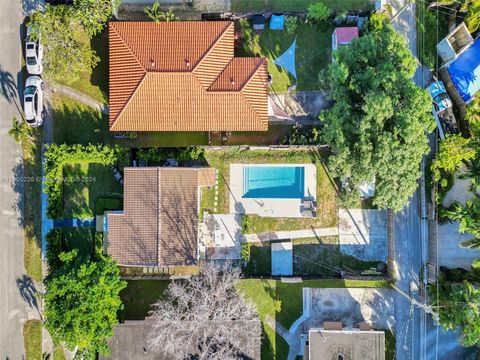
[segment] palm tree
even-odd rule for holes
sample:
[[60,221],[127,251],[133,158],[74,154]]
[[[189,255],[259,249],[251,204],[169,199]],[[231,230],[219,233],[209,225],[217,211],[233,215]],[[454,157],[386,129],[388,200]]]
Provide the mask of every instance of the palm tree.
[[476,193],[478,188],[480,187],[480,157],[476,157],[476,158],[466,161],[467,165],[467,170],[458,177],[461,179],[469,179],[471,180],[470,191],[474,193]]
[[175,15],[172,10],[168,10],[167,12],[164,12],[160,10],[160,5],[157,1],[150,7],[146,7],[145,6],[144,11],[147,15],[149,17],[156,23],[158,23],[164,21],[166,22],[179,20],[178,19]]
[[17,143],[26,142],[33,142],[34,140],[31,129],[25,122],[21,121],[19,121],[15,118],[13,118],[12,122],[12,126],[9,130],[8,133]]
[[457,202],[452,205],[452,210],[445,210],[445,215],[450,219],[459,222],[459,233],[469,233],[473,235],[472,238],[461,242],[461,246],[471,249],[476,249],[480,248],[480,198],[476,197],[471,200],[467,201],[464,206]]

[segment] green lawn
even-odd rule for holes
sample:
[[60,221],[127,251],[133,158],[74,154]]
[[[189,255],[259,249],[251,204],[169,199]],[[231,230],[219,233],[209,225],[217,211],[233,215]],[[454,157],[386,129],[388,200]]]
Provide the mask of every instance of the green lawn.
[[[228,189],[230,176],[229,165],[233,163],[306,163],[315,164],[317,169],[317,217],[313,219],[305,218],[263,218],[254,215],[248,216],[249,220],[248,233],[259,233],[269,231],[296,230],[307,229],[311,227],[327,227],[336,226],[337,220],[336,190],[322,161],[323,154],[316,150],[239,150],[235,149],[224,150],[205,149],[205,160],[208,165],[217,169],[219,176],[217,213],[229,213],[229,196]],[[201,214],[205,211],[213,213],[215,189],[202,188]]]
[[170,281],[154,280],[131,280],[127,282],[127,287],[120,292],[120,296],[124,305],[124,312],[122,317],[126,320],[143,320],[151,309],[151,305],[157,301],[161,297],[168,285]]
[[64,251],[70,251],[76,249],[78,250],[78,256],[82,259],[88,260],[95,252],[94,229],[90,228],[72,227],[70,228],[61,228],[62,238],[64,239],[65,249]]
[[103,114],[99,111],[91,108],[78,102],[61,95],[53,94],[53,122],[54,126],[53,137],[56,143],[76,144],[77,143],[86,145],[90,143],[117,144],[126,147],[151,147],[155,146],[164,147],[177,147],[193,145],[208,145],[208,134],[205,132],[168,132],[138,133],[136,138],[132,139],[114,139],[114,134],[108,130],[108,116]]
[[60,345],[58,345],[55,349],[53,353],[53,360],[65,360],[68,358],[66,358],[64,350],[62,346]]
[[80,78],[72,83],[66,83],[64,84],[75,89],[85,94],[102,103],[108,103],[108,76],[109,72],[108,65],[108,30],[105,29],[102,33],[98,35],[91,40],[91,46],[99,58],[99,62],[91,71],[80,74]]
[[372,268],[376,268],[379,263],[378,261],[363,261],[351,256],[345,254],[340,250],[339,241],[337,236],[331,236],[320,238],[310,238],[296,239],[292,240],[293,246],[293,270],[295,275],[302,276],[334,276],[342,272],[353,275],[360,275],[361,272]]
[[262,342],[262,359],[286,359],[288,352],[288,345],[264,322],[267,315],[281,323],[287,330],[302,313],[302,287],[323,288],[343,288],[347,287],[370,288],[375,288],[390,287],[389,283],[385,281],[340,280],[306,280],[301,283],[291,284],[286,284],[275,280],[245,279],[237,282],[237,288],[248,299],[254,304],[264,327],[264,333],[265,337]]
[[271,274],[271,244],[268,242],[258,243],[250,243],[250,258],[246,265],[243,268],[243,272],[248,275],[253,275],[257,276],[261,275],[270,276]]
[[[231,0],[231,10],[234,12],[267,11],[279,12],[286,11],[305,11],[310,4],[318,2],[320,0]],[[332,9],[341,11],[344,10],[370,10],[374,9],[374,2],[367,0],[321,0],[325,5]]]
[[38,320],[27,320],[23,326],[23,332],[25,352],[25,360],[42,360],[42,321]]
[[65,180],[64,187],[64,218],[78,218],[85,219],[94,217],[97,200],[108,196],[117,196],[122,193],[123,187],[114,177],[113,173],[110,167],[92,163],[80,163],[73,165],[64,166],[64,176]]
[[34,129],[34,136],[35,142],[22,144],[24,178],[28,180],[24,182],[24,202],[29,205],[24,207],[24,222],[23,226],[24,230],[24,264],[27,275],[36,281],[40,282],[42,278],[41,243],[41,153],[41,139],[42,135],[40,129]]
[[236,54],[240,56],[260,56],[268,58],[268,70],[272,78],[271,90],[275,92],[287,92],[289,86],[295,83],[294,78],[285,70],[274,64],[273,60],[277,58],[289,48],[296,36],[297,39],[296,48],[296,68],[298,80],[296,91],[321,90],[318,78],[320,71],[326,68],[331,61],[331,36],[334,28],[323,30],[312,24],[305,24],[299,19],[295,34],[288,35],[286,31],[264,30],[261,35],[256,34],[253,30],[251,23],[246,20],[239,20],[236,26],[241,29],[242,37],[243,35],[242,47]]

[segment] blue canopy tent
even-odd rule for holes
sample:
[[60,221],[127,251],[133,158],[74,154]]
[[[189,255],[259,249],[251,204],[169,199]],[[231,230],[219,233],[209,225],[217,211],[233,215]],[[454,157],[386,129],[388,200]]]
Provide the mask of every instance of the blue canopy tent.
[[[277,65],[283,68],[289,72],[295,79],[297,82],[297,78],[295,60],[296,38],[295,39],[290,47],[281,55],[276,59],[272,62]],[[292,86],[292,90],[293,89],[295,88],[296,84]]]
[[477,38],[474,43],[452,62],[447,68],[448,72],[457,91],[465,103],[471,102],[474,96],[480,89],[480,38]]
[[284,30],[284,15],[278,15],[272,14],[270,20],[270,25],[269,25],[271,30]]

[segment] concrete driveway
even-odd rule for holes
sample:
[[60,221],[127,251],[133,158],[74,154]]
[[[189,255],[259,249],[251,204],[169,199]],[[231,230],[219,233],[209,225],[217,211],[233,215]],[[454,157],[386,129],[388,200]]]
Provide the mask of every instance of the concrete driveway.
[[311,290],[311,299],[310,316],[308,322],[310,326],[322,327],[323,321],[341,321],[344,327],[353,327],[360,322],[366,321],[371,324],[374,328],[383,329],[394,329],[395,321],[394,314],[395,296],[397,296],[392,289],[347,288],[334,289],[326,288],[317,288]]
[[458,231],[459,224],[456,222],[449,222],[444,224],[438,225],[438,262],[439,266],[444,266],[450,268],[460,267],[470,271],[472,262],[480,257],[480,250],[474,250],[461,247],[460,243],[465,240],[469,239],[473,236],[469,234],[460,234]]
[[355,256],[356,258],[367,261],[381,261],[386,262],[388,251],[387,224],[387,214],[385,210],[362,209],[339,209],[339,241],[341,251],[349,255]]

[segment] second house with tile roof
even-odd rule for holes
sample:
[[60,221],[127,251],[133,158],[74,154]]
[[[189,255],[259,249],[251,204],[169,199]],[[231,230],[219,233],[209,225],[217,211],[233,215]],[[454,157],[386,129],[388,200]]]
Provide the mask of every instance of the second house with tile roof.
[[185,131],[195,132],[206,131],[266,131],[268,127],[268,80],[267,63],[265,59],[257,57],[242,58],[234,56],[234,22],[224,21],[213,22],[179,21],[158,23],[148,22],[109,22],[109,83],[110,103],[109,126],[111,131],[152,131],[162,132]]

